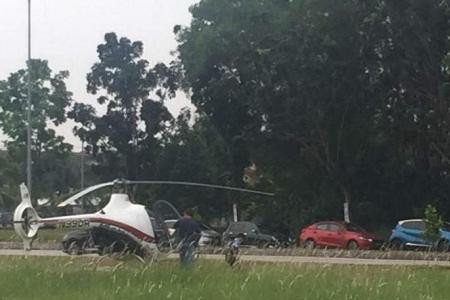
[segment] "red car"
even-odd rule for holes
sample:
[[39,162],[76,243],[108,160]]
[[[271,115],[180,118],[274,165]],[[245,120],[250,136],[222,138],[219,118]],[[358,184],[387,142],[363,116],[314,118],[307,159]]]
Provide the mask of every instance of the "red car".
[[383,245],[383,241],[370,234],[358,225],[350,223],[336,222],[328,221],[330,222],[319,222],[302,229],[299,235],[299,245],[303,245],[306,249],[312,249],[317,247],[324,248],[341,248],[354,250],[357,249],[378,249]]

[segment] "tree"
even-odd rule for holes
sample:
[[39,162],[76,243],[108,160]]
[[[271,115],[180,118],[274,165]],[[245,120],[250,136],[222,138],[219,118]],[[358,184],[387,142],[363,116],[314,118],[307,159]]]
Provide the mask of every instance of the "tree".
[[[184,108],[172,123],[168,130],[155,130],[155,132],[162,132],[163,135],[158,136],[159,143],[150,143],[155,146],[144,148],[143,155],[153,158],[146,161],[143,171],[145,178],[163,179],[177,181],[186,181],[229,185],[229,175],[226,171],[231,163],[231,158],[228,154],[222,138],[206,116],[194,114],[188,109]],[[226,216],[227,212],[231,213],[231,198],[237,194],[211,189],[203,189],[196,187],[170,186],[153,186],[145,199],[167,199],[180,209],[191,208],[195,207],[204,221],[209,221]]]
[[[368,33],[361,36],[361,8],[347,1],[332,4],[325,1],[313,4],[269,1],[262,5],[257,1],[225,3],[217,1],[204,1],[192,9],[194,20],[191,27],[179,32],[179,51],[188,82],[192,85],[192,99],[199,109],[209,115],[229,144],[237,141],[239,146],[236,152],[245,157],[247,147],[251,147],[253,159],[264,169],[270,169],[280,187],[286,184],[285,176],[292,176],[295,171],[304,168],[324,171],[317,175],[324,177],[323,183],[330,189],[340,189],[346,202],[350,202],[352,192],[351,179],[355,176],[352,165],[360,162],[352,160],[367,148],[367,142],[360,143],[368,130],[363,121],[370,117],[367,98],[373,97],[362,88],[368,85],[371,76],[364,76],[366,65],[365,58],[371,55],[370,50],[364,48]],[[242,171],[245,164],[236,165]],[[240,160],[248,164],[249,158]],[[288,189],[294,187],[290,183]]]
[[421,214],[413,211],[426,204],[423,199],[431,197],[441,200],[441,205],[446,205],[448,196],[448,164],[445,153],[449,153],[449,98],[442,92],[447,80],[443,71],[443,61],[449,50],[448,35],[449,31],[448,22],[449,18],[448,2],[414,0],[380,2],[379,7],[384,21],[384,30],[377,46],[379,54],[379,72],[377,88],[380,92],[380,102],[375,119],[379,138],[384,144],[382,148],[384,153],[377,156],[386,162],[377,166],[378,172],[384,175],[379,184],[390,197],[380,197],[379,203],[384,207],[395,206],[407,203],[411,214]]
[[431,243],[431,245],[435,246],[441,237],[440,231],[443,227],[444,224],[440,215],[435,207],[431,205],[428,205],[425,210],[424,216],[425,215],[424,221],[425,225],[424,238]]
[[[125,37],[118,39],[116,33],[106,33],[105,38],[105,43],[98,46],[97,50],[99,61],[92,66],[91,71],[87,76],[88,83],[87,90],[93,94],[101,94],[98,98],[98,103],[106,106],[106,114],[98,117],[92,106],[81,104],[76,105],[69,116],[82,125],[75,128],[75,133],[88,143],[87,147],[101,160],[98,171],[104,175],[104,179],[123,177],[130,179],[135,179],[139,177],[143,162],[139,150],[147,137],[146,132],[155,128],[142,129],[141,124],[151,125],[158,124],[156,120],[150,120],[155,114],[152,109],[162,108],[162,101],[173,95],[176,88],[174,85],[176,74],[175,70],[162,64],[157,64],[153,69],[149,69],[149,61],[142,59],[143,51],[143,44],[139,41],[131,41]],[[152,91],[157,96],[158,100],[149,99]],[[163,118],[169,118],[166,111]],[[102,170],[106,165],[108,170]]]
[[192,99],[198,110],[208,116],[231,148],[237,140],[238,152],[243,159],[235,161],[234,168],[242,170],[242,161],[253,161],[278,191],[278,198],[266,207],[266,211],[278,211],[277,219],[294,227],[296,221],[304,223],[320,218],[342,218],[341,202],[351,203],[356,220],[364,220],[364,208],[371,207],[385,212],[386,219],[399,217],[391,214],[400,203],[413,202],[411,213],[423,204],[425,191],[431,190],[443,200],[448,183],[446,166],[443,162],[448,140],[448,100],[440,91],[445,82],[442,61],[449,50],[448,35],[448,3],[422,0],[380,1],[327,0],[311,1],[231,1],[205,0],[192,7],[193,20],[188,28],[177,27],[179,61],[184,72],[185,86],[191,89]]
[[18,186],[20,182],[20,169],[18,164],[8,160],[7,153],[5,152],[0,152],[0,210],[10,210],[14,207],[16,200],[15,196],[17,195],[18,191]]
[[[32,106],[31,117],[32,143],[33,178],[36,184],[33,189],[33,195],[37,196],[63,189],[67,189],[70,179],[70,174],[64,166],[64,160],[72,149],[72,145],[65,143],[63,136],[58,136],[52,126],[58,126],[66,121],[66,109],[72,102],[72,93],[68,91],[64,80],[70,75],[66,70],[53,74],[46,60],[31,60]],[[8,139],[6,143],[9,159],[15,162],[24,164],[26,155],[27,129],[27,78],[28,74],[25,68],[11,74],[6,80],[0,81],[0,127]]]

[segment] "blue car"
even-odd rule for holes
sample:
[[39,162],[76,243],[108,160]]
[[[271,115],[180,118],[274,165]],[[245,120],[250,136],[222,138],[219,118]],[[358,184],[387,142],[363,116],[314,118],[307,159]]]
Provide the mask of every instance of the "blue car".
[[434,245],[424,239],[425,224],[424,220],[420,219],[412,219],[410,220],[405,220],[399,221],[395,228],[392,231],[389,241],[390,247],[393,249],[401,250],[407,248],[421,248],[428,249],[436,247],[437,250],[442,251],[449,251],[450,235],[450,227],[448,223],[445,223],[444,227],[440,230],[441,234],[440,240]]

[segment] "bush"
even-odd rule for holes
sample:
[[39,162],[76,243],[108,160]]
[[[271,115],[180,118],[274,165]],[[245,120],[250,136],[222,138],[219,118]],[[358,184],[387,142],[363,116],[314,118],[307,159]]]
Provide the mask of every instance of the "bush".
[[443,221],[436,208],[432,205],[428,205],[425,210],[425,216],[424,220],[425,224],[425,229],[424,236],[425,240],[429,241],[430,242],[434,245],[437,243],[440,238],[440,230],[443,226]]

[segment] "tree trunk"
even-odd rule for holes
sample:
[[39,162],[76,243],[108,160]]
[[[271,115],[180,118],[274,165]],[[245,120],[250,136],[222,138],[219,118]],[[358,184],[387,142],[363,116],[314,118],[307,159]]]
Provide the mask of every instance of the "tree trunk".
[[344,221],[348,223],[350,222],[350,213],[349,209],[351,200],[351,195],[347,188],[343,186],[341,186],[342,191],[344,195]]

